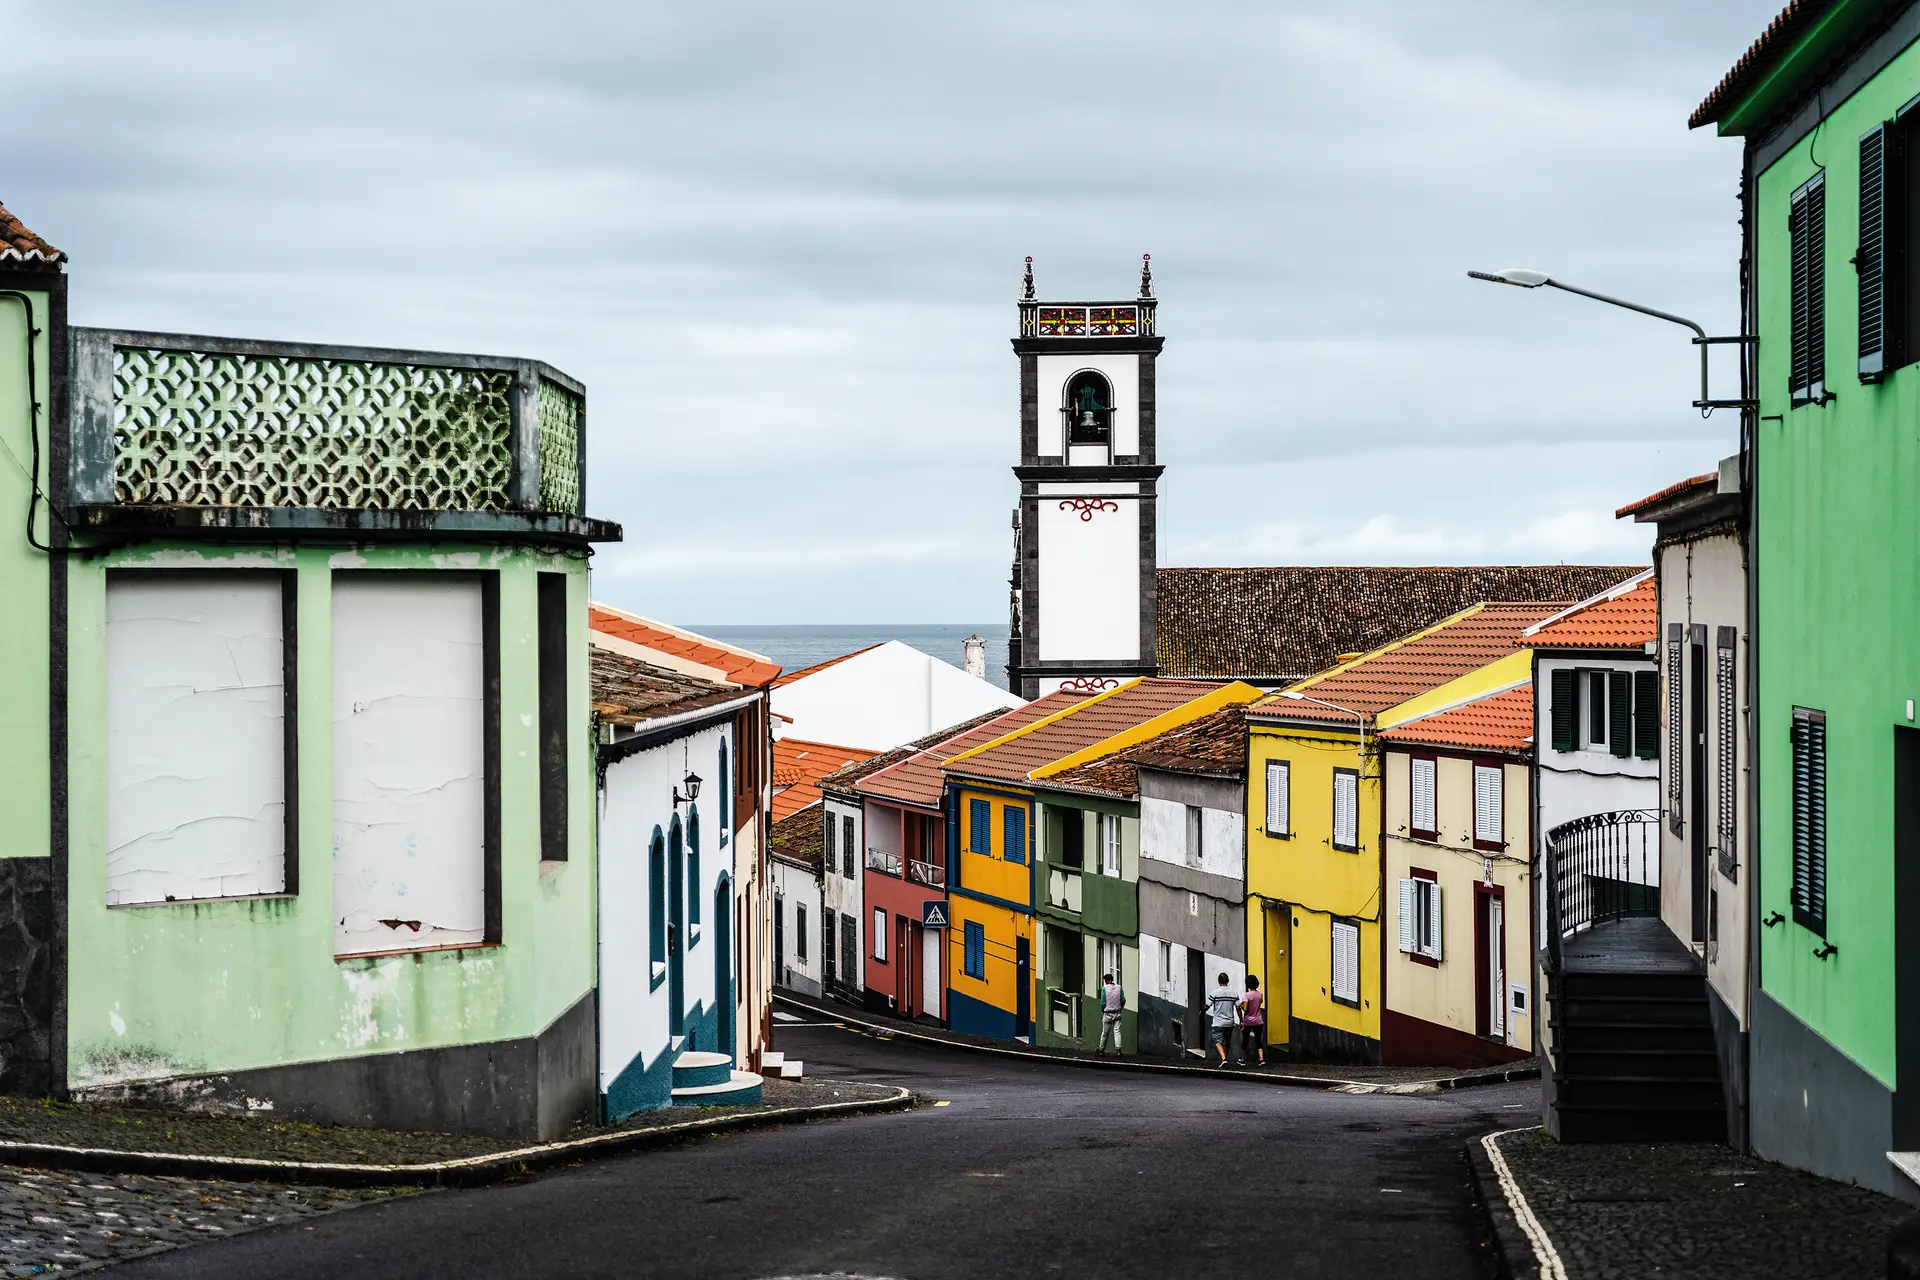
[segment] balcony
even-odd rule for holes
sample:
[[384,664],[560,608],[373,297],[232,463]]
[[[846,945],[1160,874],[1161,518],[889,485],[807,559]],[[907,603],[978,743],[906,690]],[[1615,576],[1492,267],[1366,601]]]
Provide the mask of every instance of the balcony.
[[902,859],[900,855],[879,849],[869,848],[866,852],[866,866],[868,870],[878,871],[891,876],[898,877],[902,875]]
[[1117,303],[1048,303],[1023,301],[1020,307],[1022,338],[1131,338],[1152,337],[1155,332],[1156,299],[1142,298],[1131,302]]
[[945,889],[945,867],[938,864],[914,860],[907,862],[907,878],[929,887],[941,889]]
[[1047,905],[1076,914],[1082,911],[1082,872],[1049,866],[1047,870]]
[[357,537],[514,536],[566,543],[618,540],[620,527],[584,516],[585,387],[538,360],[75,328],[73,341],[69,490],[70,526],[81,532],[208,536],[348,532]]

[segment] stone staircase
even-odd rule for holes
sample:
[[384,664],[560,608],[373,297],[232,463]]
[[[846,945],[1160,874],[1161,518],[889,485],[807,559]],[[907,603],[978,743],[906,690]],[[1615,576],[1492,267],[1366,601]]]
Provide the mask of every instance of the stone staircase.
[[673,1106],[706,1106],[757,1105],[762,1099],[762,1075],[752,1072],[734,1069],[728,1055],[713,1052],[683,1051],[675,1058],[672,1068],[673,1085],[671,1095]]
[[777,1078],[790,1079],[803,1078],[803,1063],[797,1060],[788,1061],[780,1051],[763,1050],[761,1056],[761,1065],[764,1071],[774,1074]]

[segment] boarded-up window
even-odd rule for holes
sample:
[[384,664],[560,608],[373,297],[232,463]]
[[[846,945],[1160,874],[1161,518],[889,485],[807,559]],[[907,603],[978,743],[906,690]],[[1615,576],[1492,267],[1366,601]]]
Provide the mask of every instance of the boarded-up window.
[[1289,799],[1289,763],[1285,761],[1269,761],[1267,765],[1267,795],[1265,829],[1268,834],[1278,836],[1288,835],[1290,831]]
[[1335,769],[1333,777],[1333,826],[1331,842],[1335,849],[1352,852],[1358,849],[1357,833],[1358,811],[1358,773],[1348,769]]
[[1359,927],[1355,923],[1337,919],[1331,922],[1331,974],[1330,995],[1334,1001],[1356,1007],[1359,1005]]
[[111,573],[106,587],[106,895],[109,906],[291,892],[292,846],[288,807],[291,688],[285,640],[292,586],[280,574]]
[[1433,839],[1437,833],[1436,777],[1437,761],[1430,757],[1415,757],[1410,760],[1410,782],[1411,802],[1410,824],[1413,834]]
[[1503,770],[1497,765],[1485,765],[1475,764],[1474,769],[1474,839],[1477,846],[1503,847]]
[[474,575],[359,572],[334,577],[332,626],[335,952],[343,955],[475,944],[487,939],[488,672],[490,664],[483,579]]

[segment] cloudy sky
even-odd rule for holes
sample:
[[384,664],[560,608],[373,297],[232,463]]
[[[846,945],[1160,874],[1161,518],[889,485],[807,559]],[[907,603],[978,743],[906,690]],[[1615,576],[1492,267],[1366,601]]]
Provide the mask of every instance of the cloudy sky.
[[1017,426],[1014,308],[1022,256],[1033,254],[1042,297],[1130,297],[1149,251],[1161,300],[1162,561],[1169,564],[1635,562],[1650,539],[1611,511],[1734,450],[1734,417],[1696,414],[1686,332],[1574,298],[1470,283],[1467,267],[1532,266],[1734,331],[1738,142],[1686,130],[1685,117],[1766,24],[1781,0],[1620,0],[1604,6],[1509,0],[1155,3],[573,3],[34,3],[0,0],[0,201],[70,254],[76,323],[541,356],[584,380],[591,394],[591,513],[624,523],[628,541],[596,557],[598,595],[682,623],[990,621],[1004,617]]

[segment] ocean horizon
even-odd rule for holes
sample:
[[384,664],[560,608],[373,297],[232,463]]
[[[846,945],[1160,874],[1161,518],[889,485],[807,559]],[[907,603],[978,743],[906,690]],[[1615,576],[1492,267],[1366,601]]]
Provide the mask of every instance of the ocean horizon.
[[780,663],[788,673],[889,640],[899,641],[959,668],[964,666],[964,639],[976,633],[986,641],[987,681],[1007,689],[1008,625],[978,624],[690,625],[687,629],[755,652]]

